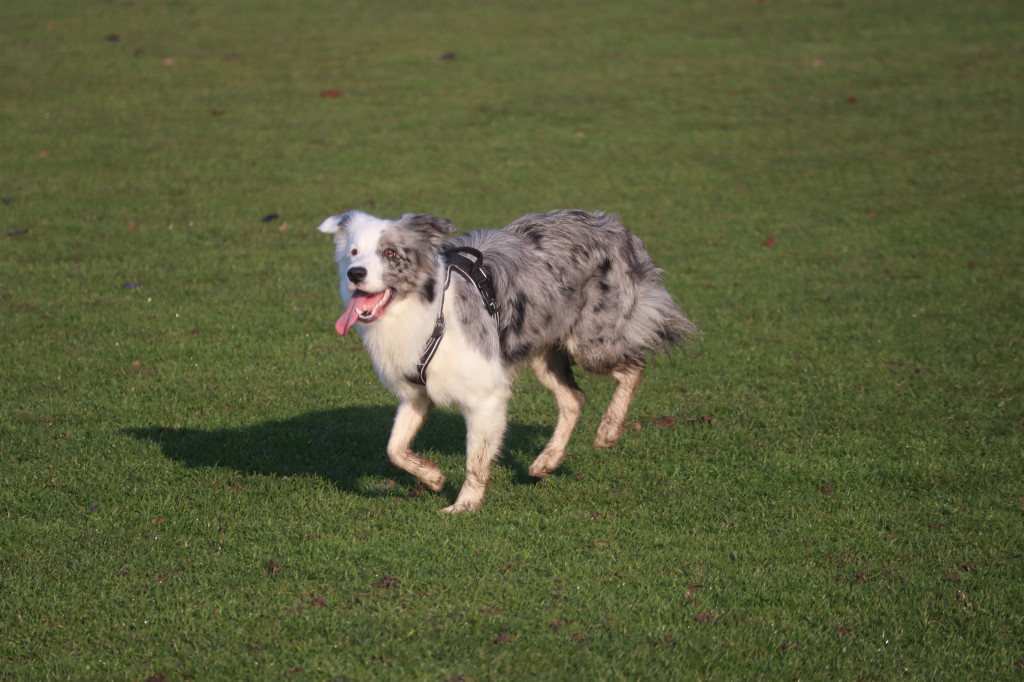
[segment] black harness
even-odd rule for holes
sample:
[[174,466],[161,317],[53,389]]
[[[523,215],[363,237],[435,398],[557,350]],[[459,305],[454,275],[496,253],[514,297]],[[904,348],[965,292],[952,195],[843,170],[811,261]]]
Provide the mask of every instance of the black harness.
[[483,255],[479,250],[469,247],[458,247],[448,251],[444,254],[448,262],[444,287],[442,291],[439,309],[434,328],[422,351],[415,375],[407,378],[412,383],[426,386],[426,369],[434,356],[445,332],[446,326],[443,310],[445,294],[450,284],[452,271],[456,272],[475,285],[480,294],[487,312],[497,325],[499,321],[499,311],[492,280],[483,269]]

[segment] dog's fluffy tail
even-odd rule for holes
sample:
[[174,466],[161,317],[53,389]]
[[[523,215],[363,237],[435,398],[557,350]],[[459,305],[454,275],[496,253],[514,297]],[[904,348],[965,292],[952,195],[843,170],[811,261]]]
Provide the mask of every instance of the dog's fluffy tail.
[[653,331],[650,340],[642,344],[653,352],[667,350],[673,347],[683,347],[700,338],[701,333],[697,326],[682,313],[669,294],[661,285],[659,271],[658,276],[658,286],[645,288],[643,297],[634,314],[641,318],[637,326]]
[[[629,321],[620,329],[624,336],[626,352],[635,363],[642,364],[646,355],[652,355],[678,348],[684,348],[701,337],[699,329],[680,309],[664,286],[662,279],[663,271],[654,265],[642,242],[635,236],[623,230],[621,236],[630,242],[629,247],[622,250],[627,256],[631,277],[622,278],[625,296],[632,299],[633,305],[625,308]],[[624,283],[635,278],[635,288]]]

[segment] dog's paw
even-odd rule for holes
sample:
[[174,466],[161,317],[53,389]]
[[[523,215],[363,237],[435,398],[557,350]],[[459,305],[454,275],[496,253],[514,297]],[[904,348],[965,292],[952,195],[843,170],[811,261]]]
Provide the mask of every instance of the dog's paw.
[[429,479],[420,479],[421,483],[430,490],[435,493],[440,492],[443,488],[446,480],[443,475],[438,474],[436,477],[432,477]]
[[460,502],[458,501],[454,504],[442,509],[442,512],[452,514],[475,511],[481,506],[482,500],[480,501],[464,501]]
[[539,458],[530,465],[528,470],[529,476],[540,479],[545,477],[557,468],[550,466],[546,460],[541,461],[544,458]]
[[593,445],[595,449],[610,449],[616,444],[621,434],[621,429],[615,429],[611,427],[607,427],[602,423],[598,429],[595,440]]

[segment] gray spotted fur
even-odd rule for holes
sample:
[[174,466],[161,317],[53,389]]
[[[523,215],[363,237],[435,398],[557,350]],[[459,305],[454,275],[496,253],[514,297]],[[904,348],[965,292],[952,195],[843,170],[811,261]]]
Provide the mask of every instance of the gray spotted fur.
[[395,291],[398,296],[418,295],[427,305],[433,303],[437,294],[438,284],[436,276],[437,246],[443,236],[454,233],[456,229],[449,221],[422,214],[405,214],[383,233],[377,248],[378,254],[383,254],[390,248],[398,254],[388,262],[388,266],[384,271],[384,284]]
[[[521,217],[502,230],[476,231],[440,242],[441,252],[467,245],[483,252],[485,267],[493,279],[500,308],[499,342],[502,362],[513,366],[553,348],[564,349],[583,370],[605,374],[622,365],[643,366],[649,354],[684,343],[698,334],[696,326],[681,312],[661,284],[661,272],[653,263],[642,242],[624,228],[616,215],[568,209]],[[457,290],[457,310],[470,338],[484,350],[490,350],[493,326],[472,286],[461,280]]]

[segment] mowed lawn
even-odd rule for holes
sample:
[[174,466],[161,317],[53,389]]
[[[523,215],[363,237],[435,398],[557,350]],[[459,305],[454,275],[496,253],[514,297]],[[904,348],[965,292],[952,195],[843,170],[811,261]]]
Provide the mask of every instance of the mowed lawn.
[[[427,679],[1024,679],[1024,5],[1011,1],[464,2],[51,1],[0,6],[0,679],[24,680]],[[516,383],[506,444],[481,511],[445,516],[463,479],[465,428],[458,413],[436,411],[415,444],[450,477],[442,494],[424,493],[383,455],[396,401],[380,386],[357,337],[332,330],[341,309],[330,241],[314,229],[328,215],[355,208],[388,218],[412,211],[447,217],[462,230],[500,227],[524,213],[571,207],[615,212],[648,246],[672,295],[705,334],[699,345],[652,363],[631,411],[631,430],[611,452],[590,446],[612,381],[577,373],[590,399],[561,471],[537,483],[526,472],[554,427],[555,403],[527,370]]]

